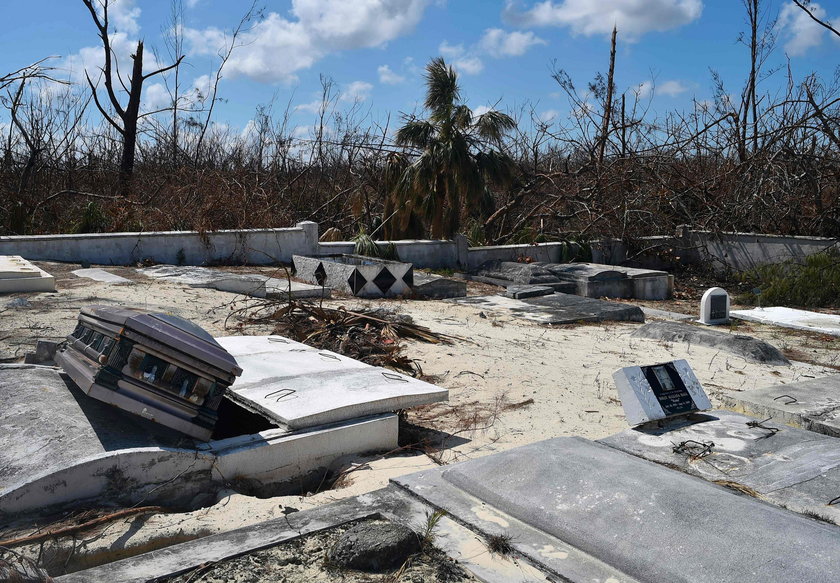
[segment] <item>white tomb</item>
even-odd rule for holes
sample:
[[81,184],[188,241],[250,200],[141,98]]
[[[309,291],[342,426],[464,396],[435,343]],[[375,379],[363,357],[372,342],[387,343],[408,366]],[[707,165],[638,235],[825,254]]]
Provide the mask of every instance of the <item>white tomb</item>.
[[703,295],[701,299],[699,323],[710,325],[716,325],[729,323],[730,299],[729,294],[723,289],[719,287],[714,287],[708,289]]
[[0,293],[31,292],[55,292],[55,281],[54,277],[20,256],[0,256]]

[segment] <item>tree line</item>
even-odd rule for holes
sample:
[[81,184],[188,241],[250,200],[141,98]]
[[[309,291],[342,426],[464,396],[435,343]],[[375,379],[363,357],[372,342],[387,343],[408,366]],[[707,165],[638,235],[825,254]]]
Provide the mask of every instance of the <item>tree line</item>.
[[[108,0],[82,0],[102,45],[104,63],[98,75],[88,74],[83,85],[62,82],[46,59],[0,77],[0,102],[10,121],[0,144],[0,235],[101,231],[208,230],[289,226],[300,220],[314,220],[348,238],[362,230],[379,239],[446,237],[463,231],[474,245],[612,236],[630,241],[646,235],[671,234],[680,224],[709,230],[840,236],[840,94],[837,79],[794,78],[790,70],[768,70],[766,64],[775,44],[774,28],[760,0],[743,0],[748,25],[742,37],[747,63],[744,86],[732,89],[713,73],[714,99],[655,117],[638,91],[619,92],[615,85],[617,29],[613,31],[605,76],[599,73],[583,89],[557,64],[551,76],[569,100],[571,113],[566,120],[544,120],[530,104],[504,113],[501,106],[479,115],[462,103],[457,73],[440,57],[426,65],[424,111],[374,121],[359,102],[343,108],[331,79],[323,78],[317,120],[308,136],[298,136],[290,124],[292,106],[259,105],[246,132],[236,132],[212,120],[223,69],[240,31],[257,15],[252,6],[232,33],[232,40],[207,88],[188,94],[180,85],[179,70],[184,60],[179,4],[174,2],[165,64],[144,74],[142,40],[130,56],[132,71],[120,74],[109,38]],[[152,77],[165,79],[170,105],[158,111],[140,111],[144,83]],[[759,81],[768,75],[787,76],[782,93],[761,93]],[[806,0],[793,1],[833,34],[840,36],[830,23],[819,21]]]

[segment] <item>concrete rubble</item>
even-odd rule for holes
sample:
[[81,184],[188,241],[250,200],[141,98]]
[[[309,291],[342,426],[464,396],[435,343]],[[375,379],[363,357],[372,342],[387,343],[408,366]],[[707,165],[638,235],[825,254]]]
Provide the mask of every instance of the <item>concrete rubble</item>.
[[0,255],[0,293],[31,292],[55,292],[55,278],[51,275],[20,256],[14,255]]
[[627,304],[622,304],[562,293],[517,299],[500,296],[473,296],[451,300],[462,304],[471,305],[484,310],[499,313],[509,313],[517,317],[545,324],[557,325],[587,322],[619,321],[644,322],[644,315],[640,308]]
[[741,357],[746,361],[763,363],[780,366],[790,366],[790,361],[775,347],[768,343],[746,335],[728,333],[679,322],[658,321],[645,324],[633,333],[634,337],[655,339],[667,342],[679,342],[716,348]]

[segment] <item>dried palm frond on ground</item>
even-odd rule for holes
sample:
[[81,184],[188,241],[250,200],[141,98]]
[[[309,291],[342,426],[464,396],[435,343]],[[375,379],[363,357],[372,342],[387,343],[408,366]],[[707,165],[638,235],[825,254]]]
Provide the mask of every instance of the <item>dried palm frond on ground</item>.
[[273,333],[322,349],[330,350],[375,366],[387,367],[407,372],[416,376],[423,374],[418,364],[403,353],[404,347],[400,340],[409,339],[436,344],[449,344],[458,338],[433,332],[429,328],[414,323],[410,317],[391,314],[380,310],[348,310],[344,307],[332,308],[292,299],[290,303],[270,301],[238,310],[244,317],[243,325],[274,323]]

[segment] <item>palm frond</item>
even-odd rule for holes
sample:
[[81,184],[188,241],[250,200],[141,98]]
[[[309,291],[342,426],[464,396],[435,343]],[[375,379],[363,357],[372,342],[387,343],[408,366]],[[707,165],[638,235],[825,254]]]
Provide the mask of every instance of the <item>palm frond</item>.
[[455,71],[447,65],[442,57],[433,58],[426,68],[427,97],[426,95],[425,106],[431,113],[432,119],[441,120],[448,118],[453,107],[460,99],[460,92]]
[[475,123],[475,132],[482,138],[497,144],[502,140],[507,133],[515,128],[516,124],[515,120],[506,114],[493,110],[491,110],[479,116]]
[[396,138],[396,144],[403,146],[411,146],[419,148],[426,148],[434,136],[436,127],[427,120],[410,120],[397,131]]

